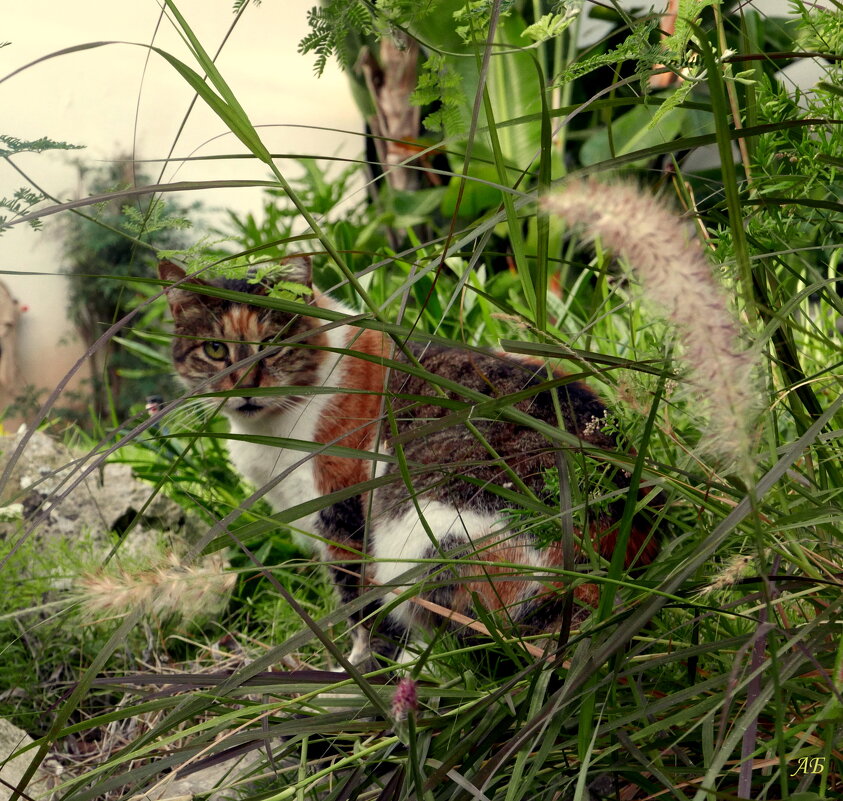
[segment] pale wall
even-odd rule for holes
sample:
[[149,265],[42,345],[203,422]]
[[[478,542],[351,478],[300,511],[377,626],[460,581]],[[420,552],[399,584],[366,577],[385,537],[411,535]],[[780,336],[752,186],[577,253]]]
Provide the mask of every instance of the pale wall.
[[[73,158],[108,159],[135,146],[138,158],[166,157],[192,96],[186,84],[162,58],[143,47],[115,44],[44,61],[0,84],[0,107],[5,111],[1,132],[23,139],[49,138],[86,145],[85,151],[20,156],[15,162],[48,192],[66,200],[80,195]],[[276,0],[247,8],[217,62],[254,124],[323,126],[349,133],[282,127],[261,130],[266,144],[274,152],[354,156],[362,151],[361,123],[343,76],[332,63],[321,80],[314,77],[311,57],[297,54],[297,43],[307,32],[306,12],[317,0]],[[52,388],[81,354],[81,345],[58,345],[73,334],[64,314],[65,298],[64,278],[56,275],[34,276],[38,272],[56,273],[61,264],[56,218],[47,218],[41,234],[21,226],[0,237],[0,269],[24,274],[1,276],[22,304],[30,306],[20,325],[19,354],[25,381]],[[30,0],[3,8],[3,38],[13,44],[0,50],[0,78],[35,59],[63,48],[94,41],[152,42],[160,12],[156,2]],[[243,153],[244,148],[201,102],[193,111],[175,149],[176,156]],[[215,51],[234,19],[231,1],[181,0],[177,5],[208,50]],[[241,160],[204,162],[166,167],[163,180],[267,179],[267,168]],[[206,207],[257,211],[260,199],[260,190],[238,189],[185,194],[181,201],[200,199]],[[196,68],[196,63],[167,20],[163,20],[154,43]],[[0,195],[7,195],[27,182],[4,162],[0,162]],[[289,162],[280,161],[282,170],[291,169]]]

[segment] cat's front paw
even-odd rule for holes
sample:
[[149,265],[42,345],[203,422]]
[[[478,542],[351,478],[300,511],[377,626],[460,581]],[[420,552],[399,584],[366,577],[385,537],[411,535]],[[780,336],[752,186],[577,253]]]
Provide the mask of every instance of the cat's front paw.
[[356,637],[354,641],[352,649],[347,658],[350,663],[356,667],[371,664],[372,660],[372,652],[368,641],[368,637]]

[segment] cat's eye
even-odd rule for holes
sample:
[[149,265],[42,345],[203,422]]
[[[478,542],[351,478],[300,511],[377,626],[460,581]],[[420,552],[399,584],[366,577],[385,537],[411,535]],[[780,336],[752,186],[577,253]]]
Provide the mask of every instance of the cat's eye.
[[228,355],[228,348],[226,344],[216,341],[206,341],[203,346],[204,353],[211,359],[216,360],[224,360]]

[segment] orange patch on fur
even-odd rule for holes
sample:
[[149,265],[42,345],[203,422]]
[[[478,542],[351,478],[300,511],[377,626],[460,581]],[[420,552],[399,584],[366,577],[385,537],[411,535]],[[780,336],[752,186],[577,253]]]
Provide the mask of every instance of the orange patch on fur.
[[[337,384],[352,390],[363,390],[366,394],[356,392],[334,396],[323,412],[321,422],[315,433],[315,441],[364,450],[372,449],[377,433],[386,379],[386,368],[381,364],[345,355],[340,363]],[[322,495],[368,480],[372,476],[373,464],[368,460],[321,454],[315,458],[315,477],[318,490]],[[381,358],[388,356],[387,344],[382,334],[376,331],[352,329],[348,348],[358,352]]]
[[590,609],[596,609],[599,603],[600,593],[599,588],[597,584],[583,584],[577,586],[574,590],[574,597],[581,605]]
[[326,544],[326,553],[327,561],[338,563],[342,563],[352,561],[360,561],[362,558],[360,554],[362,551],[362,542],[354,541],[349,541],[348,546],[356,550],[352,551],[335,544]]
[[[492,611],[507,610],[513,615],[517,614],[517,604],[523,599],[526,588],[533,580],[523,574],[534,562],[531,546],[509,541],[485,548],[474,557],[490,564],[480,566],[470,565],[465,569],[473,576],[483,575],[466,582],[465,593],[455,593],[455,602],[470,603],[471,596],[476,595],[485,609]],[[508,563],[517,566],[509,567],[500,563]]]
[[[658,543],[654,534],[633,522],[624,559],[624,567],[628,569],[633,566],[643,567],[653,562],[659,550]],[[596,533],[592,531],[593,540],[600,554],[606,559],[611,560],[616,546],[617,536],[617,526],[612,531],[605,533]]]

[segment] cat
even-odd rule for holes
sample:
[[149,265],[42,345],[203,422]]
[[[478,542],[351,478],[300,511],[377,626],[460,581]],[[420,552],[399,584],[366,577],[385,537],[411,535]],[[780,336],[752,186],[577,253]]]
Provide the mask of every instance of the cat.
[[[455,415],[469,401],[492,400],[548,382],[547,368],[539,360],[409,341],[403,351],[379,331],[288,313],[259,304],[268,294],[267,281],[192,278],[170,261],[159,264],[160,278],[173,284],[166,292],[174,320],[173,363],[188,389],[238,390],[222,405],[233,435],[287,438],[376,452],[386,458],[380,461],[322,452],[311,456],[301,450],[232,439],[228,447],[234,466],[258,488],[285,474],[265,495],[277,512],[382,476],[386,482],[373,490],[341,500],[293,522],[329,567],[343,603],[356,598],[367,583],[404,588],[424,582],[419,599],[390,604],[387,615],[376,616],[377,603],[353,613],[351,663],[366,663],[372,649],[391,658],[416,628],[441,626],[440,607],[476,621],[475,605],[516,625],[520,632],[549,633],[560,626],[566,586],[563,578],[524,578],[512,564],[533,569],[566,567],[560,536],[546,540],[506,523],[514,489],[548,501],[547,475],[557,464],[559,447],[533,428],[498,414]],[[527,394],[513,406],[517,411],[558,429],[560,412],[565,430],[592,455],[618,449],[616,438],[600,429],[608,410],[595,393],[580,381]],[[354,313],[313,287],[310,261],[303,256],[287,259],[284,280],[305,286],[307,302],[315,309]],[[590,536],[603,556],[612,558],[622,500],[590,516]],[[636,518],[625,557],[626,564],[645,565],[654,558],[658,546],[648,527]],[[267,387],[338,387],[338,393],[262,395],[250,391]],[[217,287],[249,294],[255,301],[233,302],[201,293],[202,288]],[[581,585],[576,596],[587,606],[595,601],[593,585]],[[425,378],[425,371],[444,380],[444,392]],[[376,637],[361,620],[378,618]],[[402,476],[402,464],[412,475],[412,494]],[[448,570],[436,570],[436,559],[450,558]],[[613,481],[622,488],[629,479],[618,470]],[[591,470],[603,469],[599,459],[585,458]],[[410,578],[399,578],[418,564],[424,565]],[[372,557],[362,580],[361,558]]]

